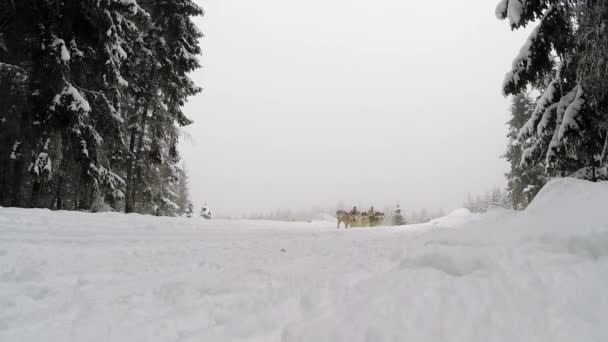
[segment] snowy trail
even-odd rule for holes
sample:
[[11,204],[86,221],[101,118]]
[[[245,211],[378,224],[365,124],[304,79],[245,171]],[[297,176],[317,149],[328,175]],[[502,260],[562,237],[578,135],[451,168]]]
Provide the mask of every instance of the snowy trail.
[[[336,231],[331,223],[313,227],[309,224],[208,222],[166,219],[157,227],[159,219],[135,215],[127,221],[119,215],[92,215],[28,210],[25,218],[23,210],[2,209],[2,234],[0,249],[3,271],[0,275],[2,307],[0,335],[18,341],[20,336],[11,337],[11,332],[30,333],[23,340],[35,340],[44,334],[54,333],[52,340],[125,340],[175,340],[205,336],[213,340],[225,337],[243,337],[276,333],[282,321],[288,323],[285,311],[304,316],[314,305],[315,290],[338,278],[378,272],[390,265],[389,247],[385,237],[370,237],[362,231]],[[366,253],[370,258],[361,258],[358,253]],[[115,229],[99,229],[110,226]]]
[[608,305],[608,215],[599,209],[608,198],[608,187],[576,181],[554,182],[524,214],[498,210],[479,216],[459,212],[425,225],[411,227],[337,230],[333,223],[290,223],[239,221],[205,221],[112,214],[91,214],[0,208],[0,341],[436,341],[606,341]]

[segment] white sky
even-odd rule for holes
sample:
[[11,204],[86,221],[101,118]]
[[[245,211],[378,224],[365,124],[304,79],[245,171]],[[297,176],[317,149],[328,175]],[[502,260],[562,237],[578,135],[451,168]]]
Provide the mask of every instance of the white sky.
[[460,1],[340,0],[200,0],[207,14],[196,21],[206,36],[202,41],[204,68],[191,76],[205,91],[187,104],[186,111],[196,123],[185,130],[192,136],[181,143],[182,155],[190,174],[191,194],[198,210],[204,201],[217,213],[232,215],[283,208],[305,209],[314,206],[335,206],[340,199],[346,204],[381,207],[399,201],[405,210],[442,208],[449,210],[460,206],[468,193],[484,192],[495,186],[504,186],[507,163],[500,158],[507,143],[505,136],[509,102],[501,94],[501,81],[528,33],[511,32],[506,22],[498,21],[494,15],[496,1],[480,0]]

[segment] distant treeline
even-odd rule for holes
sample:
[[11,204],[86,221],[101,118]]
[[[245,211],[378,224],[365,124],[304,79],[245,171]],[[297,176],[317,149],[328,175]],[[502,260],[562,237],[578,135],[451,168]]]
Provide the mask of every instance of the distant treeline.
[[188,73],[198,68],[199,40],[202,35],[190,19],[203,14],[202,10],[190,0],[64,0],[60,1],[0,1],[0,206],[10,206],[78,210],[113,210],[161,215],[182,214],[188,206],[187,184],[184,170],[177,165],[180,159],[177,149],[181,127],[193,123],[181,110],[187,98],[201,91],[188,77]]
[[[336,210],[348,210],[343,205],[339,205],[335,208],[328,208],[316,207],[306,210],[296,210],[280,209],[273,211],[248,214],[244,214],[240,216],[218,216],[219,218],[232,219],[263,220],[291,222],[304,222],[308,221],[332,219],[336,217]],[[385,219],[382,225],[400,225],[422,223],[430,221],[432,219],[444,216],[445,212],[441,209],[435,210],[421,209],[419,210],[405,211],[398,205],[392,207],[388,206],[380,209],[376,208],[375,210],[379,210],[385,214]],[[370,208],[359,208],[363,210],[367,210]]]
[[487,192],[483,195],[478,195],[474,197],[469,194],[467,200],[463,203],[463,207],[474,213],[483,213],[487,211],[491,208],[498,208],[513,209],[512,200],[508,191],[504,191],[497,187],[490,192]]

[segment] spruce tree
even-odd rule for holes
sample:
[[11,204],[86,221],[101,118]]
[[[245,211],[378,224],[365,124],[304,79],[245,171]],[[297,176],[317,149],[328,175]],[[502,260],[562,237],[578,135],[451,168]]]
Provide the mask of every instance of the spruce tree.
[[400,207],[399,203],[398,203],[393,211],[392,216],[392,225],[394,226],[398,226],[405,225],[406,221],[402,213],[402,209]]
[[533,100],[525,93],[519,93],[512,98],[511,113],[511,118],[508,123],[509,131],[507,135],[509,142],[506,152],[504,156],[510,165],[510,170],[506,175],[508,181],[507,192],[513,208],[522,210],[529,204],[536,194],[546,182],[545,169],[545,165],[544,160],[540,160],[535,163],[521,163],[523,151],[536,143],[536,137],[534,136],[523,142],[518,139],[518,133],[530,118],[534,109]]
[[[136,65],[137,73],[135,77],[136,85],[133,89],[133,104],[129,119],[129,153],[127,167],[127,188],[125,211],[130,212],[141,206],[157,206],[165,201],[162,187],[169,179],[176,168],[179,158],[177,147],[179,140],[179,131],[177,126],[189,125],[193,122],[182,113],[182,107],[187,99],[201,91],[186,74],[200,67],[197,56],[200,52],[198,40],[202,35],[191,20],[192,16],[202,15],[203,11],[190,0],[175,0],[169,1],[139,1],[139,3],[150,15],[145,34],[140,39],[144,42],[139,48],[142,54],[151,54],[155,59],[143,59]],[[138,200],[148,203],[139,203],[136,195],[144,190],[150,192]],[[152,188],[145,186],[152,183]]]
[[571,175],[592,180],[606,177],[606,152],[608,148],[608,57],[608,38],[605,21],[608,16],[608,4],[604,1],[586,0],[561,1],[557,0],[501,0],[496,9],[498,19],[508,19],[511,29],[519,29],[537,21],[535,28],[513,62],[511,70],[506,74],[503,86],[504,94],[516,95],[531,87],[541,92],[531,116],[518,133],[518,139],[523,144],[533,137],[534,142],[522,152],[521,165],[545,163],[547,172],[555,176]]

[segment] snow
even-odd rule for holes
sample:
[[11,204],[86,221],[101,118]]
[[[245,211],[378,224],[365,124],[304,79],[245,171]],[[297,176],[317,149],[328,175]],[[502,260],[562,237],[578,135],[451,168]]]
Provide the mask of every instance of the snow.
[[78,57],[84,57],[84,52],[78,48],[78,46],[75,40],[73,38],[70,42],[70,50],[73,51],[74,55]]
[[551,180],[525,212],[494,209],[482,215],[460,210],[426,224],[403,227],[335,230],[335,222],[292,223],[259,221],[229,221],[142,216],[137,214],[60,212],[34,209],[0,208],[0,341],[353,341],[462,341],[473,342],[552,341],[604,341],[608,330],[605,320],[608,310],[608,296],[604,295],[608,282],[608,183],[593,183],[572,179]]
[[520,74],[525,71],[527,67],[531,62],[531,47],[534,42],[538,37],[539,31],[542,24],[541,20],[541,24],[537,25],[521,48],[518,54],[514,59],[512,63],[512,70],[506,73],[502,86],[504,90],[509,83],[518,83],[520,78]]
[[504,19],[505,19],[505,14],[507,13],[508,5],[509,0],[501,0],[497,5],[495,10],[495,14],[497,18],[501,20]]
[[114,192],[113,190],[112,196],[117,199],[123,199],[125,198],[125,194],[120,190],[115,190]]
[[[545,20],[553,11],[553,7],[549,6],[545,11],[538,25],[534,28],[512,63],[512,70],[506,73],[502,84],[503,92],[510,83],[517,84],[521,78],[521,74],[527,71],[532,63],[532,47],[538,40],[542,40],[544,38],[539,35],[543,26]],[[522,4],[517,0],[511,0],[509,3],[509,12],[513,11],[515,14],[515,10],[511,10],[512,3],[517,3],[514,8],[519,6]],[[509,14],[510,21],[513,14]],[[511,21],[512,25],[515,22]],[[518,18],[517,23],[520,22]]]
[[133,14],[136,14],[139,9],[141,9],[138,4],[136,0],[112,0],[124,6],[131,7]]
[[535,144],[529,147],[524,149],[522,152],[520,163],[520,167],[524,167],[527,166],[530,161],[532,161],[535,154],[538,150],[540,144],[536,143]]
[[[129,82],[124,79],[121,75],[117,75],[117,80],[120,85],[124,87],[128,87],[129,86]],[[123,119],[119,117],[118,117],[121,121]]]
[[187,51],[185,48],[181,47],[179,50],[180,54],[181,57],[186,60],[190,61],[194,61],[194,62],[198,61],[198,58],[196,54],[193,54]]
[[561,141],[566,133],[571,130],[578,130],[579,128],[576,119],[583,107],[585,103],[583,97],[584,93],[582,87],[578,86],[575,99],[568,106],[564,114],[558,134],[558,140]]
[[163,203],[167,205],[173,209],[178,210],[179,208],[179,207],[176,203],[172,202],[169,198],[165,197],[162,198]]
[[165,192],[171,196],[175,198],[180,198],[180,196],[171,190],[169,189],[164,189]]
[[476,219],[476,218],[482,216],[479,214],[471,213],[469,209],[461,208],[456,210],[443,217],[437,218],[430,221],[427,224],[419,225],[425,228],[429,226],[440,227],[445,227],[449,228],[455,225],[466,223]]
[[548,118],[544,121],[540,118],[542,113],[544,117],[552,113],[551,109],[547,115],[547,109],[551,108],[553,109],[552,105],[558,95],[558,80],[554,80],[549,83],[547,88],[537,102],[534,110],[529,120],[523,126],[518,135],[518,140],[522,140],[531,135],[535,130],[535,126],[539,123],[537,130],[539,137],[542,133],[541,129],[546,129]]
[[50,178],[53,170],[52,167],[52,163],[48,153],[44,151],[48,151],[48,146],[50,139],[47,140],[44,146],[43,152],[40,152],[36,160],[33,164],[31,169],[37,177],[45,174]]
[[567,94],[561,98],[558,104],[556,115],[556,120],[555,124],[556,128],[553,133],[553,136],[550,142],[546,157],[546,161],[547,165],[551,165],[553,160],[557,157],[556,152],[560,145],[561,141],[559,138],[559,133],[562,121],[564,114],[571,103],[575,100],[578,86],[574,88],[574,89]]
[[61,60],[65,63],[69,62],[71,56],[67,48],[64,40],[58,38],[56,36],[51,44],[52,47],[60,46],[60,56]]
[[545,109],[541,119],[537,127],[536,132],[539,138],[546,134],[549,129],[549,125],[551,121],[555,119],[557,109],[559,105],[559,102],[555,102],[547,107]]
[[511,25],[511,26],[520,25],[521,21],[521,17],[523,16],[523,12],[525,7],[525,3],[529,0],[508,0],[507,16]]
[[89,103],[72,84],[68,83],[66,85],[60,94],[56,95],[51,106],[51,110],[55,110],[56,106],[61,104],[61,99],[67,95],[71,97],[71,102],[68,108],[73,111],[77,111],[81,110],[85,113],[88,113],[92,110]]
[[10,159],[12,160],[16,160],[18,152],[17,151],[19,147],[22,143],[23,142],[18,140],[14,143],[11,154],[10,155]]

